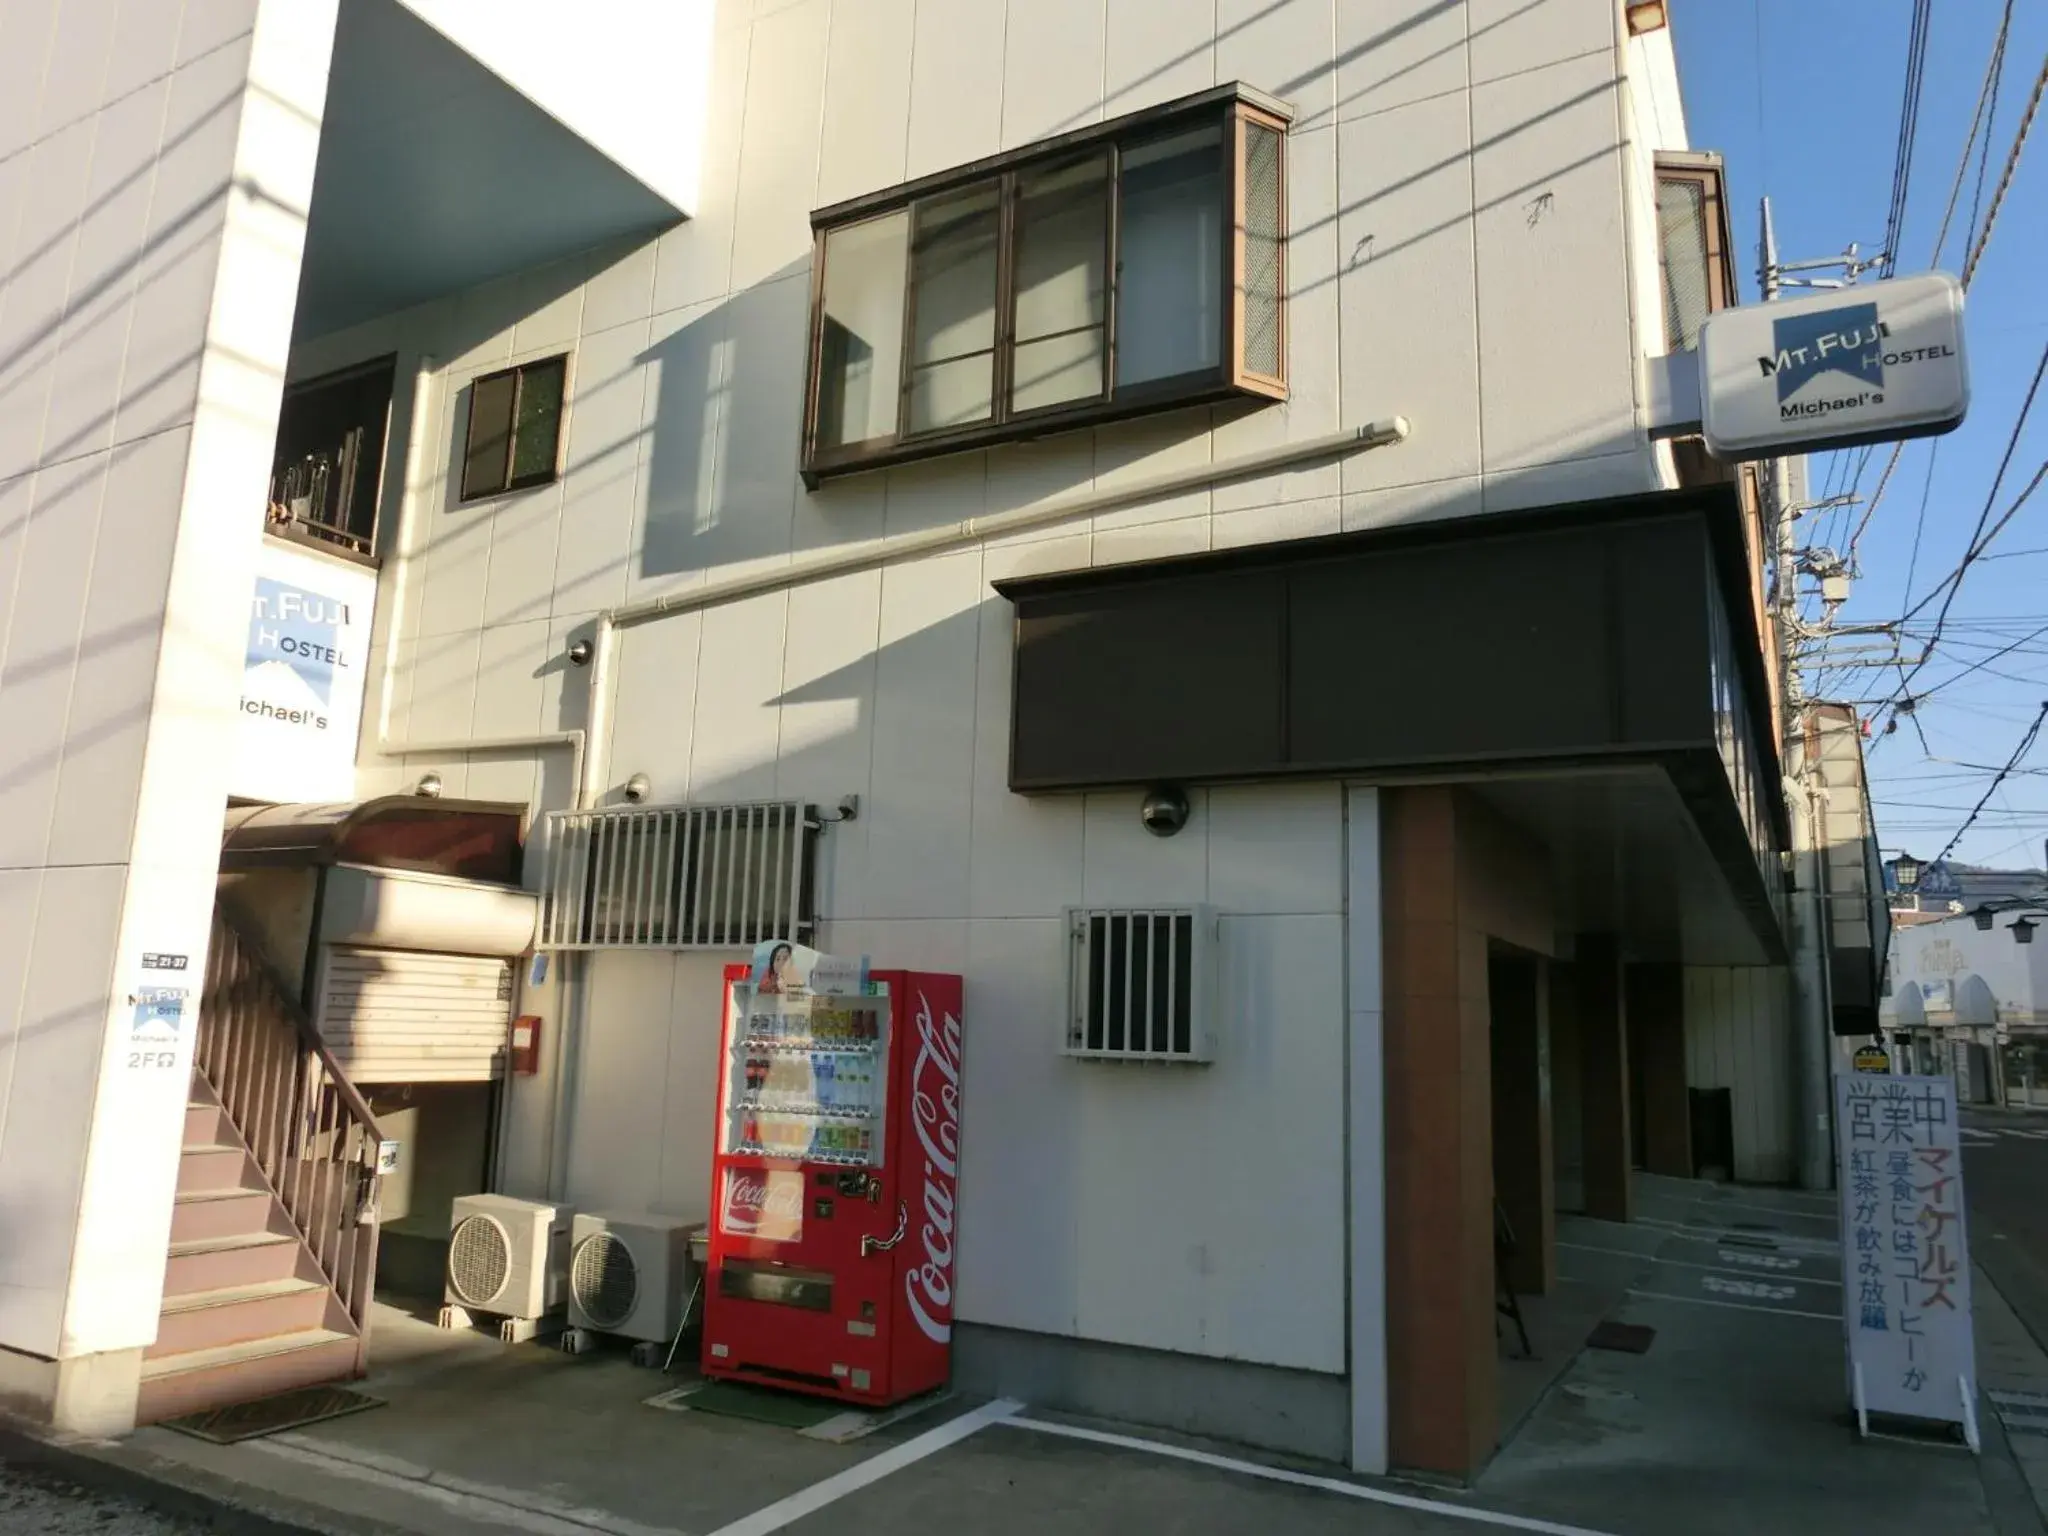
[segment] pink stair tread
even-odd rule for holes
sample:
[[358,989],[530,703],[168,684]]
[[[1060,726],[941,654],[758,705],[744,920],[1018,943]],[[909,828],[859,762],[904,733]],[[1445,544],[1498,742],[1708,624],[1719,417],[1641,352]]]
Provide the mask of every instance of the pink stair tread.
[[141,1371],[145,1384],[170,1376],[270,1358],[335,1343],[353,1343],[349,1336],[340,1332],[319,1328],[146,1360]]
[[265,1231],[226,1236],[185,1240],[169,1244],[169,1255],[174,1258],[281,1244],[292,1244],[296,1241],[291,1235]]
[[[161,1309],[166,1316],[253,1301],[320,1291],[326,1289],[320,1282],[297,1278],[284,1278],[242,1285],[218,1288],[165,1297]],[[177,1360],[185,1356],[171,1356],[166,1359]]]

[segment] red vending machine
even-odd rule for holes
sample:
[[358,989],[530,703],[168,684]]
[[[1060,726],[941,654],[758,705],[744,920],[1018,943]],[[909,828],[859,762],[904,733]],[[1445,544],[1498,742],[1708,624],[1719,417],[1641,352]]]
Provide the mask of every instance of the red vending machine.
[[876,972],[858,994],[757,991],[745,966],[727,971],[702,1360],[706,1375],[825,1395],[872,1407],[895,1403],[941,1386],[948,1380],[955,1252],[963,986],[958,975]]

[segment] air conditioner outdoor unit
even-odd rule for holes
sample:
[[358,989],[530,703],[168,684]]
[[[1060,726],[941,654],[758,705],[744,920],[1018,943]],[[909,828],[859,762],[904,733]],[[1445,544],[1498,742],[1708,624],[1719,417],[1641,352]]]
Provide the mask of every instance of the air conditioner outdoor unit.
[[563,1337],[563,1348],[575,1353],[588,1345],[590,1333],[605,1333],[640,1341],[649,1348],[636,1351],[636,1357],[655,1355],[650,1363],[659,1363],[657,1346],[668,1346],[681,1328],[696,1276],[689,1242],[696,1223],[655,1214],[579,1212],[573,1219],[569,1267],[568,1311],[571,1331]]
[[532,1337],[533,1324],[561,1305],[568,1254],[571,1214],[565,1206],[490,1194],[459,1196],[453,1203],[446,1284],[444,1324],[456,1325],[449,1313],[475,1311],[506,1318],[505,1337]]

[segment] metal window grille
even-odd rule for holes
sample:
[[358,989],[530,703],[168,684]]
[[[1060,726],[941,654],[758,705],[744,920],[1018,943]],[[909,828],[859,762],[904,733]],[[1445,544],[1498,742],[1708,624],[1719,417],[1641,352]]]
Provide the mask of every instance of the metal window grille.
[[540,946],[544,949],[724,949],[749,947],[765,940],[809,936],[814,844],[818,823],[800,802],[771,802],[712,806],[641,807],[552,813],[547,817],[547,874]]
[[1214,911],[1203,907],[1151,909],[1068,908],[1066,913],[1070,944],[1068,1017],[1063,1048],[1067,1055],[1099,1060],[1205,1062],[1213,1059],[1214,956],[1217,922]]

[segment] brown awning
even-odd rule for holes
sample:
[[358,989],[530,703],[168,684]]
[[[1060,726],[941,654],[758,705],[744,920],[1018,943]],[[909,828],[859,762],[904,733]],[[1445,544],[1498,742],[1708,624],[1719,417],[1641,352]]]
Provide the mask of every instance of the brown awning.
[[341,863],[446,875],[507,884],[519,883],[526,807],[522,804],[432,799],[414,795],[393,795],[367,801],[326,804],[279,804],[231,808],[226,814],[221,869],[306,866]]

